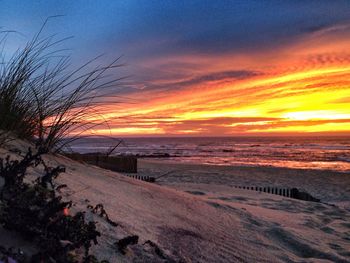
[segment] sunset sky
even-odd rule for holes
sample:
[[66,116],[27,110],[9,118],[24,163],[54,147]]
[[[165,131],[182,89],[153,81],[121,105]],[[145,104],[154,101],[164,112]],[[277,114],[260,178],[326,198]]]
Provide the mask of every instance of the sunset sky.
[[12,1],[0,0],[0,28],[19,31],[8,41],[13,48],[30,39],[49,15],[65,15],[50,22],[46,30],[57,34],[61,37],[75,36],[65,43],[71,50],[74,65],[78,65],[99,54],[104,53],[106,62],[112,57],[123,55],[122,61],[127,65],[117,73],[129,77],[123,86],[114,89],[115,94],[123,98],[109,98],[104,104],[102,110],[104,119],[108,119],[110,128],[102,127],[96,129],[94,133],[127,136],[163,135],[210,136],[287,134],[334,133],[344,134],[350,131],[350,1],[272,1],[204,1],[59,1]]

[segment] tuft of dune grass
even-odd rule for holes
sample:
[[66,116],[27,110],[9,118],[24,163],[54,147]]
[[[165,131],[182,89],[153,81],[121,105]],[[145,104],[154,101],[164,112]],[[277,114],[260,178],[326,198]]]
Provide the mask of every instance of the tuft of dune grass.
[[[56,40],[54,35],[46,37],[43,36],[43,31],[47,22],[47,20],[36,35],[22,48],[18,50],[8,58],[0,50],[0,139],[0,143],[6,140],[6,135],[10,133],[20,138],[35,141],[38,147],[47,151],[59,150],[88,130],[104,122],[103,118],[99,114],[97,107],[103,99],[115,93],[114,88],[121,84],[124,77],[114,77],[116,74],[115,69],[121,67],[120,58],[115,59],[110,64],[97,64],[101,56],[96,57],[88,61],[72,71],[70,63],[71,57],[65,54],[67,50],[59,48],[66,39]],[[0,43],[2,50],[6,50],[6,42],[9,32],[0,32]]]

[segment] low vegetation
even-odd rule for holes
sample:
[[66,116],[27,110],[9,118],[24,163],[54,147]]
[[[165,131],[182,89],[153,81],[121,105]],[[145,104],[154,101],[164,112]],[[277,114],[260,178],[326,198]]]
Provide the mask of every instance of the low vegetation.
[[[99,262],[94,256],[89,254],[89,250],[92,243],[97,244],[97,238],[101,234],[97,231],[95,221],[86,222],[84,212],[79,212],[74,215],[70,215],[68,211],[72,205],[72,201],[63,201],[62,196],[57,193],[61,186],[55,184],[55,180],[60,173],[64,171],[64,167],[48,167],[42,159],[40,151],[34,154],[30,149],[21,161],[11,160],[8,155],[5,160],[0,159],[0,175],[4,180],[4,184],[1,190],[0,197],[0,222],[1,226],[8,230],[17,232],[24,238],[32,241],[37,246],[37,252],[32,255],[28,255],[12,250],[1,249],[0,254],[6,258],[0,259],[15,262],[55,262],[59,263],[88,262]],[[43,175],[39,177],[32,183],[25,183],[24,180],[28,167],[43,167]],[[80,249],[84,250],[83,254]]]

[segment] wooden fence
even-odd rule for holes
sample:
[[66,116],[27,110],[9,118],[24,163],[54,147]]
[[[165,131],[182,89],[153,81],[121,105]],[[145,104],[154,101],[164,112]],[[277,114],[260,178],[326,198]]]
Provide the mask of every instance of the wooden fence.
[[76,153],[72,154],[66,154],[66,156],[75,160],[81,161],[98,166],[102,168],[107,169],[118,172],[133,173],[137,173],[137,158],[133,156],[108,156],[100,154],[79,154]]
[[250,190],[251,190],[273,194],[287,197],[306,201],[320,202],[320,200],[316,198],[315,198],[309,194],[301,191],[296,188],[285,188],[269,187],[247,186],[235,186],[235,188]]
[[154,183],[156,180],[156,178],[151,176],[147,176],[135,175],[127,175],[127,176],[135,179],[144,181]]

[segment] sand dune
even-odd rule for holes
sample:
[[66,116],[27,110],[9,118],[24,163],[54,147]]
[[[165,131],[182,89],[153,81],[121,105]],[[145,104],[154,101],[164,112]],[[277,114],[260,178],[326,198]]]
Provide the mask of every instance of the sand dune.
[[[160,185],[143,182],[116,173],[73,161],[63,157],[48,156],[47,160],[52,165],[66,165],[66,172],[59,177],[58,182],[67,184],[69,188],[62,190],[65,198],[73,200],[77,205],[72,210],[84,209],[89,219],[97,221],[99,230],[103,233],[98,245],[93,247],[93,252],[101,259],[106,259],[112,262],[295,262],[350,262],[350,212],[346,205],[349,200],[348,184],[349,175],[327,175],[322,173],[314,180],[319,187],[322,180],[331,179],[323,182],[323,189],[320,193],[312,181],[311,174],[306,173],[293,180],[290,174],[280,178],[278,173],[269,174],[269,169],[221,167],[215,167],[169,164],[141,161],[140,171],[144,174],[160,175],[165,172],[175,170],[172,175],[162,177],[159,181]],[[251,184],[303,182],[303,187],[315,194],[323,195],[326,201],[337,205],[301,201],[264,193],[234,188],[233,184],[247,183]],[[114,227],[87,209],[87,204],[94,205],[102,202],[106,210],[112,220],[118,223],[119,227]],[[126,255],[121,255],[114,242],[129,235],[138,235],[140,239],[138,243],[129,247]],[[343,183],[336,184],[338,176],[343,176]],[[347,190],[341,193],[337,189]],[[144,243],[149,240],[153,242]]]

